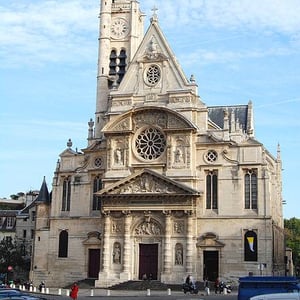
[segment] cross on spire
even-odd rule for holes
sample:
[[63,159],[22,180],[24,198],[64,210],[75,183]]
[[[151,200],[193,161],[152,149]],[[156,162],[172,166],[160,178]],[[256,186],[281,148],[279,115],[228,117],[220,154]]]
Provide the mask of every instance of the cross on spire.
[[153,8],[150,10],[153,12],[151,20],[153,21],[157,21],[157,13],[156,12],[158,11],[158,7],[157,9],[154,5]]
[[158,11],[158,8],[154,5],[152,9],[151,9],[153,12],[153,16],[158,14],[155,13],[157,12],[155,11]]

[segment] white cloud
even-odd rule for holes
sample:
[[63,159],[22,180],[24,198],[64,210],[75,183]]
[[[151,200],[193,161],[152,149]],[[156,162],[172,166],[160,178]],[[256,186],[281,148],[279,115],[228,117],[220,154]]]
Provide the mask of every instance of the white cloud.
[[297,33],[300,28],[300,20],[298,16],[299,4],[299,0],[233,0],[194,0],[184,1],[184,6],[182,0],[166,0],[162,1],[156,0],[146,1],[141,3],[142,8],[145,8],[147,14],[151,16],[151,9],[154,5],[159,8],[159,16],[162,23],[167,19],[166,25],[171,27],[178,26],[182,24],[195,24],[202,25],[206,24],[212,27],[238,27],[245,26],[254,29],[271,28],[276,31],[283,32]]
[[[99,0],[67,0],[61,1],[55,0],[47,1],[11,1],[0,4],[0,54],[6,58],[2,68],[7,67],[25,65],[42,65],[47,62],[57,62],[64,61],[65,64],[94,59],[95,49],[97,48]],[[257,34],[268,34],[268,30],[290,35],[288,39],[293,43],[294,47],[299,47],[300,19],[298,15],[299,0],[293,0],[189,0],[182,2],[182,0],[148,0],[140,2],[141,9],[151,16],[154,4],[159,9],[158,13],[161,25],[165,29],[177,27],[188,34],[204,27],[236,31],[235,35],[226,39],[236,39],[239,33],[243,34],[250,30],[257,31]],[[210,62],[217,59],[227,60],[231,53],[224,53],[223,59],[218,53],[208,52],[201,54]],[[192,49],[206,42],[200,35]],[[176,47],[180,46],[180,42],[176,40]],[[210,39],[210,43],[215,41]]]
[[[84,59],[94,58],[94,50],[97,46],[96,38],[98,29],[97,25],[98,7],[96,1],[70,1],[43,1],[29,4],[16,1],[5,5],[0,6],[0,11],[1,15],[0,22],[0,49],[2,56],[7,57],[3,66],[20,65],[38,65],[47,62],[55,62],[63,60],[65,63],[69,61],[75,62]],[[91,41],[91,35],[95,36],[94,44]]]

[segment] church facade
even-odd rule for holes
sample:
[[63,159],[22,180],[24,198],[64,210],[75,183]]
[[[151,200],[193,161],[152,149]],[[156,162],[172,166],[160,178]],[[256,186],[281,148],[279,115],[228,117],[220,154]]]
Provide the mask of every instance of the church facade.
[[281,161],[279,148],[275,157],[255,138],[252,101],[244,105],[208,106],[200,99],[194,78],[187,79],[161,29],[155,11],[151,18],[149,27],[144,34],[144,16],[136,0],[101,0],[96,109],[95,119],[88,122],[88,146],[80,151],[72,150],[72,141],[68,140],[67,147],[61,154],[54,173],[51,197],[40,198],[36,207],[36,225],[31,274],[33,282],[45,281],[48,286],[60,286],[86,278],[95,278],[95,287],[104,287],[130,280],[140,280],[145,276],[167,283],[180,283],[189,273],[198,280],[219,278],[236,281],[239,277],[250,274],[285,275],[282,204]]

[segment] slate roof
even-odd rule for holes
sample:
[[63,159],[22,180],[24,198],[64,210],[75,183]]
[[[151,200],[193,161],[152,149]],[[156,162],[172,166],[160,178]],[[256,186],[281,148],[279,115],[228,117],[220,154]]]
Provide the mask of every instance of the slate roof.
[[230,118],[232,113],[234,112],[235,116],[235,120],[237,120],[238,119],[240,124],[242,125],[243,131],[247,131],[248,111],[248,105],[234,105],[230,106],[214,106],[208,107],[208,118],[222,129],[224,128],[224,110],[227,109],[229,117],[229,129],[231,129],[230,126]]
[[35,201],[36,202],[43,202],[49,204],[50,204],[51,200],[50,194],[48,190],[47,184],[46,183],[45,178],[44,176],[43,182],[40,189],[39,193]]
[[[7,232],[13,232],[15,231],[16,221],[16,215],[18,214],[18,210],[0,210],[0,218],[2,218],[2,223],[0,223],[0,231]],[[9,217],[10,217],[14,218],[14,222],[13,226],[9,227],[7,227],[7,222]]]

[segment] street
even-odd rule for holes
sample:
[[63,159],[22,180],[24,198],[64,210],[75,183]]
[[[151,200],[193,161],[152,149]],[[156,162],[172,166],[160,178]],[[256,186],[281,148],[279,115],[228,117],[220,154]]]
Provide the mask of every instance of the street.
[[[117,290],[95,289],[80,289],[78,295],[78,300],[92,300],[92,298],[102,298],[104,297],[112,299],[110,300],[119,299],[121,297],[125,299],[130,299],[133,297],[137,297],[140,299],[147,299],[151,298],[153,300],[165,298],[180,300],[192,300],[196,299],[211,300],[237,300],[237,293],[235,290],[233,293],[224,295],[220,294],[211,293],[210,295],[205,295],[204,291],[200,291],[197,295],[187,293],[186,295],[181,291],[174,291],[168,290],[166,291],[148,290],[143,291],[139,290]],[[38,295],[49,300],[70,300],[70,297],[68,295],[68,291],[64,290],[60,294],[56,293],[54,289],[51,289],[49,294],[41,294],[37,293],[34,295]]]

